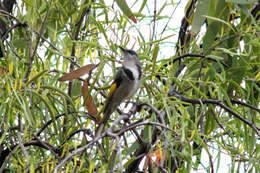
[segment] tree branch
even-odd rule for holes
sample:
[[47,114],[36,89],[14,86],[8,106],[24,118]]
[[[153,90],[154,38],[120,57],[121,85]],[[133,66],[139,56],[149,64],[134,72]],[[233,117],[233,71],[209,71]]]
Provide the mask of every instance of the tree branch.
[[214,104],[219,106],[228,112],[232,115],[240,120],[244,123],[246,124],[254,130],[259,137],[260,137],[260,131],[259,133],[260,128],[256,127],[255,124],[252,123],[247,120],[242,116],[239,114],[235,112],[230,108],[222,103],[220,100],[208,99],[193,99],[187,98],[181,95],[177,95],[174,97],[176,97],[182,101],[194,104],[199,104],[203,103],[204,104]]
[[[174,59],[173,59],[172,63],[174,63],[180,60],[188,57],[192,57],[206,59],[210,60],[214,62],[219,62],[213,58],[211,58],[201,54],[196,54],[186,53],[188,54],[184,54],[179,56]],[[220,61],[220,62],[223,66],[228,67],[224,62]]]

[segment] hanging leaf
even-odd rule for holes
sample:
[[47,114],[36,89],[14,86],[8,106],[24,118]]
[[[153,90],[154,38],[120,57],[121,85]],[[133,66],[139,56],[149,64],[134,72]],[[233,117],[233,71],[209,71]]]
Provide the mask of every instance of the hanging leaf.
[[83,83],[82,90],[82,94],[85,101],[86,98],[85,104],[86,102],[86,109],[87,109],[89,114],[93,115],[97,115],[98,111],[96,106],[91,95],[89,94],[88,93],[88,82],[85,80]]
[[255,78],[258,82],[260,79],[260,70],[255,77]]
[[237,4],[250,4],[255,2],[258,0],[226,0],[226,2],[229,2]]
[[192,28],[191,30],[195,33],[199,32],[200,28],[204,22],[205,20],[205,16],[202,15],[207,15],[209,6],[209,0],[199,0],[198,3],[194,18],[192,22]]
[[76,97],[81,96],[82,84],[83,83],[79,80],[76,80],[72,81],[72,96]]
[[47,71],[48,73],[48,70],[44,70],[40,72],[36,75],[31,78],[26,84],[26,86],[27,86],[34,81],[35,81],[39,78],[43,76]]
[[131,10],[128,6],[125,0],[116,0],[116,2],[117,4],[124,14],[125,15],[135,23],[137,23],[137,21],[134,15]]
[[70,81],[79,77],[88,73],[95,67],[97,66],[94,64],[88,64],[88,65],[78,68],[80,69],[75,70],[63,75],[62,77],[57,80],[61,81]]

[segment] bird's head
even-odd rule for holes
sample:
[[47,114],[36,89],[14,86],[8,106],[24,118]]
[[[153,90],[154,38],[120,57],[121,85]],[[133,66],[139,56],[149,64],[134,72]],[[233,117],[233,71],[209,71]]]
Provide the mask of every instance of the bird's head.
[[141,66],[139,65],[141,64],[138,56],[136,52],[132,50],[123,48],[124,47],[119,46],[119,47],[123,52],[124,57],[123,58],[123,65],[127,65],[134,64]]

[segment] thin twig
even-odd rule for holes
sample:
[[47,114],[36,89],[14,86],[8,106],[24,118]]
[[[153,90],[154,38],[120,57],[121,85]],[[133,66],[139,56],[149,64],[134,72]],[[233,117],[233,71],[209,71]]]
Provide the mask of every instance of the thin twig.
[[8,12],[4,10],[0,10],[0,14],[1,13],[8,17],[15,19],[17,22],[22,23],[19,19]]
[[11,31],[17,27],[21,27],[20,26],[24,27],[26,25],[24,23],[18,22],[17,23],[13,25],[9,28],[8,29],[4,34],[2,38],[3,41],[6,40],[7,36]]
[[113,170],[116,159],[117,153],[119,152],[120,138],[121,137],[116,137],[116,146],[112,153],[110,160],[110,165],[108,173],[109,171],[109,173],[113,173]]
[[[157,10],[157,0],[155,0],[154,3],[154,8],[153,23],[153,30],[152,35],[150,41],[153,41],[154,39],[156,27],[156,23],[157,13],[156,8]],[[149,51],[150,53],[153,44],[150,44]]]
[[250,104],[246,103],[243,102],[238,100],[232,99],[230,99],[231,102],[237,104],[245,106],[250,108],[260,113],[260,109]]
[[25,84],[28,80],[29,78],[29,76],[31,72],[33,61],[34,60],[33,53],[32,42],[29,30],[28,28],[30,27],[26,24],[27,25],[23,28],[25,28],[26,36],[27,43],[29,51],[29,62],[26,73],[24,79]]
[[208,99],[193,99],[187,98],[181,95],[176,95],[176,97],[180,99],[182,101],[194,104],[199,104],[203,103],[204,104],[214,104],[219,106],[228,112],[232,115],[240,120],[246,124],[254,130],[255,130],[256,134],[260,137],[260,131],[259,133],[260,128],[256,127],[255,124],[252,123],[247,120],[242,116],[239,114],[235,112],[230,108],[222,103],[220,100]]
[[[74,57],[75,59],[75,57],[63,55],[62,52],[63,51],[61,51],[52,43],[37,31],[34,30],[33,32],[37,34],[42,40],[45,40],[43,41],[49,44],[47,45],[49,45],[56,51],[58,52],[54,52],[57,54],[68,60],[75,65],[75,66],[80,67],[80,65],[76,63],[73,59]],[[47,47],[46,47],[47,49],[49,48]]]
[[[201,54],[197,54],[187,53],[188,54],[184,54],[179,56],[174,59],[173,59],[172,63],[174,63],[184,58],[189,57],[199,58],[206,59],[210,60],[214,62],[218,62],[216,59],[212,58],[206,56]],[[223,66],[228,67],[226,64],[221,61],[220,62]]]
[[114,133],[116,137],[118,134],[119,136],[128,131],[138,127],[141,126],[149,125],[152,126],[158,126],[163,128],[167,130],[172,132],[177,135],[179,136],[181,135],[179,135],[172,129],[160,123],[154,122],[141,122],[143,123],[133,124],[132,126],[132,124],[128,126],[123,129],[122,129],[116,133]]
[[[39,136],[42,132],[43,131],[53,122],[53,119],[50,119],[50,120],[46,122],[38,132],[36,135],[37,136]],[[75,112],[71,111],[73,112],[62,113],[56,116],[55,115],[55,120],[63,116],[70,114],[76,113],[78,112]],[[89,112],[82,112],[90,116],[90,117],[93,115],[89,114],[87,113]]]
[[40,42],[41,36],[44,32],[45,27],[44,29],[44,27],[49,13],[49,10],[47,10],[46,15],[44,17],[43,21],[41,25],[40,34],[37,39],[36,44],[33,51],[31,56],[33,57],[31,58],[35,57],[36,51],[37,53],[38,46]]
[[[224,132],[226,132],[225,128],[223,126],[219,121],[217,118],[218,117],[214,114],[216,113],[211,110],[213,109],[210,109],[211,114],[212,112],[213,117],[217,123]],[[232,138],[228,132],[227,134],[230,138],[231,139]]]
[[31,165],[29,163],[29,156],[27,151],[22,141],[21,137],[21,133],[19,130],[17,135],[19,144],[18,145],[21,149],[25,157],[27,164],[27,165]]
[[4,159],[4,161],[2,165],[1,164],[0,173],[2,173],[4,171],[5,167],[7,164],[9,160],[18,148],[18,145],[16,145],[11,151],[8,155],[8,157]]
[[79,129],[73,132],[69,135],[70,136],[66,138],[60,146],[62,146],[75,135],[81,132],[85,132],[83,133],[90,135],[91,134],[91,130],[90,129],[82,128],[84,129]]
[[51,146],[51,145],[46,143],[40,140],[42,139],[39,138],[35,135],[34,134],[35,139],[43,146],[47,149],[58,159],[60,159],[59,154],[58,156],[57,149],[55,152],[55,148]]
[[62,160],[60,162],[54,169],[54,173],[57,173],[59,168],[66,162],[71,159],[73,158],[73,156],[80,154],[87,149],[92,145],[98,141],[100,139],[104,137],[104,135],[107,135],[105,134],[107,133],[103,134],[96,138],[92,141],[86,145],[77,149],[73,151],[67,156]]

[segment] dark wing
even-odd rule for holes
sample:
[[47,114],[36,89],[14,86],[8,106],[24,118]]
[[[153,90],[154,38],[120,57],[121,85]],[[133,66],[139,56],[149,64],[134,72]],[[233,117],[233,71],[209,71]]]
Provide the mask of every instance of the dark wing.
[[121,68],[120,68],[116,75],[115,79],[110,88],[110,91],[109,91],[107,99],[105,105],[104,112],[104,116],[101,122],[101,124],[106,124],[106,123],[108,120],[110,116],[114,111],[116,109],[116,105],[112,105],[112,102],[111,102],[113,98],[113,96],[116,90],[121,84],[123,79],[121,74],[123,73],[123,69]]

